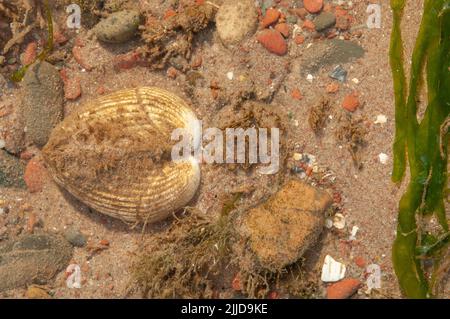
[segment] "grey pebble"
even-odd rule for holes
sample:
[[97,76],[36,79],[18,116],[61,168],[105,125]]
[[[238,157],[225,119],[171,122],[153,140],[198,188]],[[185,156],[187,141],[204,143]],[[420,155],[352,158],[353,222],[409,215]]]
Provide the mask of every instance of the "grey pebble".
[[84,247],[86,244],[87,240],[85,235],[84,235],[79,231],[73,228],[70,228],[65,231],[64,236],[69,243],[76,247]]
[[127,41],[131,39],[135,34],[141,21],[139,12],[134,10],[124,10],[112,14],[108,17],[99,22],[93,29],[97,38],[101,41],[109,43],[122,43]]

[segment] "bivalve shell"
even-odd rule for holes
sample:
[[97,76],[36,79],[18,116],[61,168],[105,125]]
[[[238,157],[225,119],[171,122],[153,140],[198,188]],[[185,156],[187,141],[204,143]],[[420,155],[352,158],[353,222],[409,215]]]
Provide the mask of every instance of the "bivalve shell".
[[171,156],[172,147],[171,134],[177,128],[187,129],[195,137],[199,130],[199,124],[194,113],[184,101],[170,92],[156,88],[143,87],[134,89],[122,90],[95,100],[70,115],[53,130],[49,141],[43,150],[43,155],[51,174],[57,183],[82,202],[101,213],[129,222],[149,223],[164,219],[177,210],[188,204],[195,194],[200,182],[200,170],[198,162],[192,157],[179,161],[172,161]]

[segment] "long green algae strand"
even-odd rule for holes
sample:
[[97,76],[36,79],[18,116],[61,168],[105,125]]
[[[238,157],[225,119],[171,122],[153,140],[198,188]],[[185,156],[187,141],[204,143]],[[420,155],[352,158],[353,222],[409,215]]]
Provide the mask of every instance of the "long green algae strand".
[[[423,268],[417,253],[419,248],[423,249],[422,234],[417,231],[416,214],[420,218],[423,213],[436,213],[443,230],[448,231],[448,225],[446,220],[443,199],[445,185],[447,178],[446,166],[447,160],[447,144],[440,145],[441,136],[439,131],[449,114],[450,103],[449,70],[449,21],[448,8],[450,1],[438,0],[425,0],[424,12],[412,60],[409,94],[406,106],[405,126],[399,127],[406,130],[406,140],[411,176],[411,180],[406,192],[400,200],[399,211],[399,221],[396,239],[393,246],[393,264],[401,287],[406,296],[410,298],[425,298],[431,296],[429,284],[424,274]],[[427,63],[428,106],[423,119],[419,125],[417,118],[417,95],[420,89],[422,75],[425,63]],[[399,53],[392,50],[391,57],[392,62],[392,56]],[[401,2],[392,1],[394,5]],[[442,153],[442,145],[446,149]]]
[[406,168],[406,129],[404,121],[406,114],[406,80],[403,62],[403,42],[401,32],[401,21],[406,0],[391,0],[391,6],[393,13],[393,29],[391,34],[390,47],[390,63],[394,82],[395,104],[395,116],[396,128],[394,146],[394,163],[393,167],[392,180],[396,183],[400,182],[404,175]]

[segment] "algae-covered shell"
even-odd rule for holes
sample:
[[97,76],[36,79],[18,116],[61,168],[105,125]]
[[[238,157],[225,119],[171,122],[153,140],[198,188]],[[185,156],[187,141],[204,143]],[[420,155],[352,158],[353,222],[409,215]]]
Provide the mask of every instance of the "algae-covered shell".
[[199,124],[194,113],[185,102],[175,95],[158,88],[144,87],[119,91],[92,101],[70,115],[53,130],[49,141],[43,150],[43,155],[51,174],[57,183],[82,202],[101,213],[130,222],[153,222],[164,219],[188,203],[195,194],[200,182],[200,171],[198,162],[192,157],[182,161],[175,162],[171,160],[172,145],[171,134],[176,128],[185,128],[196,138],[199,131]]

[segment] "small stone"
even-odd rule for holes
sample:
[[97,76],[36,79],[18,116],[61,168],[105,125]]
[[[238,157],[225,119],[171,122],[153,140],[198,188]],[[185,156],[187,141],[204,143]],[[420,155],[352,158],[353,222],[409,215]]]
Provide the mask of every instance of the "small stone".
[[304,254],[307,249],[317,241],[324,225],[324,212],[332,203],[331,197],[323,191],[293,179],[267,201],[254,208],[250,209],[243,217],[242,226],[243,235],[249,238],[250,249],[264,269],[279,270],[295,262]]
[[308,82],[312,83],[314,78],[312,74],[308,74],[306,78]]
[[346,299],[350,297],[356,293],[361,286],[361,282],[357,279],[348,278],[340,281],[331,285],[327,288],[327,299]]
[[28,235],[21,237],[17,240],[11,240],[0,244],[0,281],[0,292],[16,288],[20,288],[35,282],[47,282],[53,278],[58,272],[65,268],[72,256],[72,248],[66,240],[60,236],[43,234],[41,235]]
[[308,11],[304,8],[295,8],[297,9],[293,9],[293,11],[297,16],[303,20],[305,20],[306,16],[308,15]]
[[268,51],[277,55],[282,56],[286,54],[288,49],[287,44],[282,35],[278,31],[268,29],[270,30],[264,30],[258,34],[257,39],[257,41],[263,45]]
[[64,97],[68,100],[75,100],[80,97],[82,93],[81,90],[81,81],[79,77],[69,77],[68,74],[67,69],[64,69],[59,72],[64,83]]
[[313,31],[315,31],[315,27],[314,23],[310,20],[305,20],[302,26],[305,29],[312,32]]
[[303,156],[301,153],[294,153],[293,158],[295,161],[299,161],[302,160]]
[[286,23],[280,23],[275,26],[275,30],[279,31],[285,38],[288,38],[290,33],[290,29],[288,24]]
[[261,23],[262,28],[266,28],[274,24],[279,20],[281,13],[277,9],[271,8],[267,10],[263,19]]
[[197,69],[201,67],[203,62],[202,56],[200,55],[198,55],[194,57],[191,64],[192,68]]
[[216,25],[218,34],[222,42],[226,45],[234,45],[239,43],[247,37],[254,34],[257,26],[258,18],[258,14],[253,0],[242,0],[238,1],[234,0],[226,0],[220,7],[216,15]]
[[304,7],[309,13],[316,13],[320,12],[323,7],[323,0],[305,0],[303,1]]
[[46,62],[39,62],[32,65],[26,73],[23,82],[24,100],[21,106],[21,111],[24,117],[29,139],[36,144],[40,148],[46,144],[53,129],[63,118],[63,108],[64,100],[63,83],[58,72],[55,67]]
[[86,236],[77,230],[73,228],[70,228],[65,231],[64,236],[68,242],[74,246],[75,247],[83,247],[86,245],[87,241]]
[[366,266],[366,262],[364,258],[360,256],[356,257],[355,257],[354,261],[356,265],[360,268],[365,268]]
[[297,88],[293,89],[293,90],[291,94],[292,98],[296,100],[301,100],[303,97],[299,89]]
[[331,27],[336,23],[336,19],[335,15],[331,12],[321,12],[314,20],[314,24],[317,31],[319,31],[319,32]]
[[137,66],[141,60],[141,55],[137,52],[133,51],[128,53],[117,55],[113,60],[113,64],[115,69],[118,70],[128,70],[133,68]]
[[24,167],[20,160],[4,151],[0,149],[0,186],[2,187],[25,188],[25,183],[23,179],[24,171]]
[[231,81],[232,80],[234,79],[234,72],[230,71],[231,72],[227,72],[226,77],[227,75],[227,79]]
[[122,43],[127,41],[131,39],[135,34],[137,30],[140,23],[140,12],[133,10],[125,10],[123,11],[115,12],[105,19],[101,21],[94,27],[94,31],[98,39],[101,41],[109,43]]
[[346,110],[350,112],[355,112],[356,110],[360,105],[359,99],[357,94],[355,93],[353,93],[346,96],[345,97],[342,104],[342,107]]
[[51,299],[51,297],[46,290],[38,286],[34,286],[35,285],[28,287],[28,288],[25,295],[27,299]]
[[92,70],[93,68],[93,66],[91,65],[85,60],[82,46],[79,46],[75,45],[72,50],[72,53],[75,60],[82,68],[88,71]]
[[42,191],[44,183],[44,179],[46,178],[46,171],[42,163],[35,158],[32,158],[28,163],[25,170],[24,179],[28,189],[30,193],[34,193]]
[[346,81],[348,73],[341,65],[337,65],[330,74],[330,78],[337,80],[343,83],[344,82]]
[[298,36],[295,36],[294,40],[297,45],[303,44],[305,41],[305,37],[301,35],[296,35]]
[[173,67],[169,67],[167,71],[167,76],[172,79],[176,79],[176,78],[178,75],[178,71]]
[[332,94],[337,93],[339,90],[339,84],[334,82],[329,84],[328,84],[326,88],[326,92]]

